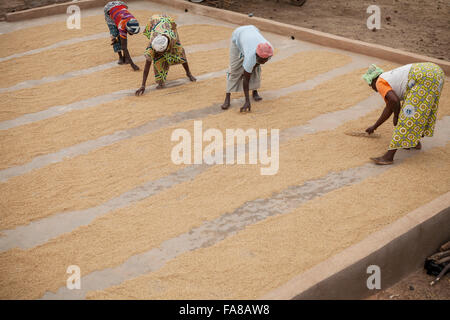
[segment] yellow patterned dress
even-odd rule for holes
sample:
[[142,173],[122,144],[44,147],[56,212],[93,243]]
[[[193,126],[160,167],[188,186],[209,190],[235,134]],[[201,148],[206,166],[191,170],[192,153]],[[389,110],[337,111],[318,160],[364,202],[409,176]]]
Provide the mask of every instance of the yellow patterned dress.
[[428,63],[413,63],[408,76],[408,81],[404,100],[402,104],[397,125],[394,130],[389,150],[404,148],[411,148],[416,146],[422,137],[426,136],[431,137],[434,133],[439,101],[443,86],[445,76],[443,71],[437,64],[426,62]]
[[[169,68],[172,65],[187,63],[186,55],[184,49],[181,45],[176,27],[176,23],[172,17],[162,14],[164,15],[153,15],[150,19],[143,33],[150,41],[149,45],[146,49],[145,54],[146,59],[152,61],[154,65],[155,80],[159,83],[165,82],[168,74]],[[163,53],[158,54],[152,47],[152,42],[157,35],[166,35],[169,39],[168,49]]]

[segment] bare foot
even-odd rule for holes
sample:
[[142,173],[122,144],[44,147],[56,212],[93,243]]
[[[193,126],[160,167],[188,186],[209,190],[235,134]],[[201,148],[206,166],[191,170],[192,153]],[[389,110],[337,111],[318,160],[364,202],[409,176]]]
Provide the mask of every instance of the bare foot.
[[187,73],[187,76],[191,82],[196,82],[197,80],[193,75],[189,73],[188,75]]
[[378,157],[374,158],[370,158],[375,164],[380,165],[389,165],[393,164],[393,160],[389,160],[384,158],[385,157]]
[[157,87],[155,88],[158,89],[164,89],[165,88],[165,84],[163,83],[159,83]]
[[229,109],[230,105],[231,98],[231,94],[227,92],[225,100],[222,106],[220,107],[224,110],[225,110]]
[[243,112],[251,112],[251,105],[249,101],[247,101],[243,104],[245,105],[241,108],[240,109],[241,114]]
[[257,91],[255,91],[257,90],[253,91],[253,99],[256,101],[261,101],[263,98],[260,96],[259,95]]
[[418,144],[414,147],[414,149],[419,150],[423,149],[422,148],[421,142],[419,140]]
[[120,65],[124,65],[126,63],[121,59],[119,59],[117,63]]

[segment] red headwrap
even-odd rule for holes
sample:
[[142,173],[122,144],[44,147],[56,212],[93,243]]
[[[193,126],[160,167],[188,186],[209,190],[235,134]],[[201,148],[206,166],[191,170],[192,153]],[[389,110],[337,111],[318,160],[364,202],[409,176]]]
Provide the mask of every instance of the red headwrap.
[[264,59],[273,56],[273,50],[272,46],[268,43],[267,42],[265,43],[260,43],[257,47],[256,52],[258,56]]

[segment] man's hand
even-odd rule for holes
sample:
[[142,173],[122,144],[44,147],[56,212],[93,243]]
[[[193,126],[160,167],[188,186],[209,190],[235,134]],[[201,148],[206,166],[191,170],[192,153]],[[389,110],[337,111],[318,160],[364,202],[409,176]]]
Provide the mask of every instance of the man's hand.
[[252,74],[244,70],[243,79],[243,89],[245,97],[245,102],[244,106],[240,109],[240,112],[244,112],[252,110],[251,109],[251,107],[249,93],[249,85],[251,77]]
[[118,38],[116,37],[111,36],[111,45],[113,45],[118,42]]
[[139,68],[136,64],[132,63],[131,62],[131,67],[132,67],[134,71],[138,71],[139,69]]
[[376,129],[375,125],[374,125],[370,127],[365,130],[369,135],[373,133]]
[[250,113],[251,109],[251,106],[250,101],[246,101],[244,105],[240,110],[240,112],[244,112],[249,111]]
[[144,94],[145,90],[145,86],[141,86],[135,93],[136,96],[139,96]]

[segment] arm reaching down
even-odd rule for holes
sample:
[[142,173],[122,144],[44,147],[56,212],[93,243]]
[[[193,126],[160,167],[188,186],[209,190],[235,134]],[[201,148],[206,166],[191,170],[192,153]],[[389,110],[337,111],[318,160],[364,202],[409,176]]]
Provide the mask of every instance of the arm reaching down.
[[400,100],[394,91],[389,91],[386,96],[387,104],[390,105],[390,106],[393,111],[394,115],[393,122],[394,126],[396,126],[398,122],[398,119],[400,112],[401,107]]
[[127,39],[125,38],[120,37],[121,45],[122,51],[123,49],[125,63],[127,64],[129,63],[135,72],[139,70],[139,67],[133,62],[131,57],[127,48]]
[[138,96],[143,95],[145,91],[146,82],[148,77],[149,72],[151,65],[151,60],[146,60],[146,63],[144,68],[142,85],[141,86],[136,92],[135,95]]
[[247,72],[248,71],[244,71],[243,80],[243,88],[245,96],[245,101],[244,105],[240,110],[240,112],[251,111],[251,106],[249,94],[249,87],[250,79],[252,74]]
[[387,93],[385,97],[386,101],[386,106],[383,111],[381,115],[374,125],[366,129],[367,134],[371,134],[381,125],[394,113],[393,123],[395,127],[398,123],[398,119],[400,111],[400,100],[393,90],[392,92],[392,90]]

